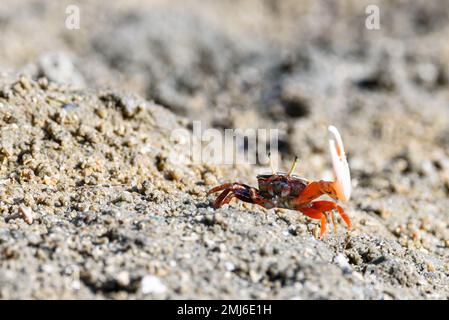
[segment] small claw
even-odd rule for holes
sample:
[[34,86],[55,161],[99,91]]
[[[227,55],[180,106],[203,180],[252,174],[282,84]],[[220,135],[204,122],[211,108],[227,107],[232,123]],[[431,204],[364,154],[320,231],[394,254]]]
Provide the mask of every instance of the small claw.
[[331,135],[329,142],[330,150],[334,173],[335,179],[335,186],[336,192],[338,199],[344,201],[348,201],[350,197],[352,188],[351,187],[351,182],[349,166],[346,157],[342,140],[339,132],[336,127],[332,125],[328,127],[328,130]]

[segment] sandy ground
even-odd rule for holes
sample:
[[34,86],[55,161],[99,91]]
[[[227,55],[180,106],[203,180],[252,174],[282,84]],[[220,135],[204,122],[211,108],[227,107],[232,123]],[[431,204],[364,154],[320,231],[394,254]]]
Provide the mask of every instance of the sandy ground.
[[[262,1],[115,1],[107,6],[104,1],[70,1],[81,8],[81,29],[69,31],[64,24],[67,1],[9,1],[0,7],[0,274],[0,298],[112,298],[125,298],[375,299],[449,299],[449,44],[449,1]],[[204,128],[279,128],[280,169],[287,170],[295,154],[301,158],[297,173],[312,180],[330,176],[331,165],[327,147],[327,125],[336,124],[343,136],[353,179],[353,196],[344,206],[355,226],[349,233],[342,222],[335,234],[330,225],[323,241],[316,238],[318,223],[292,210],[262,208],[236,202],[215,211],[211,205],[215,197],[205,192],[219,183],[238,181],[256,186],[256,174],[268,170],[267,163],[228,166],[177,160],[190,155],[189,143],[169,139],[175,128],[189,131],[198,119]],[[365,5],[378,4],[381,14],[381,30],[365,29]]]

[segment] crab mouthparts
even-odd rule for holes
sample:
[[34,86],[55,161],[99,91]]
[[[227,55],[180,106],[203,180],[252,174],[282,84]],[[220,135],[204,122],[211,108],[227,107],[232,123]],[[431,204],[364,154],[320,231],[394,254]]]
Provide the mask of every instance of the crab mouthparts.
[[336,127],[331,125],[327,128],[331,136],[329,142],[331,156],[335,180],[335,189],[338,199],[344,201],[348,201],[350,197],[352,188],[351,187],[351,182],[349,166],[346,157],[342,140],[339,132]]

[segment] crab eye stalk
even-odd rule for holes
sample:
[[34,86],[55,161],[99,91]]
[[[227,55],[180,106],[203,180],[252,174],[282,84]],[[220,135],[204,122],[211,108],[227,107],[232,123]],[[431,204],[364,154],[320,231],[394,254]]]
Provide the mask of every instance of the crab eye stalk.
[[287,176],[291,176],[296,168],[298,160],[298,158],[296,155],[295,158],[289,171],[287,174]]
[[336,127],[331,125],[328,128],[330,135],[329,143],[332,162],[334,174],[335,182],[335,188],[336,194],[339,199],[343,201],[348,201],[350,197],[351,193],[351,182],[349,166],[346,157],[342,140],[339,132]]

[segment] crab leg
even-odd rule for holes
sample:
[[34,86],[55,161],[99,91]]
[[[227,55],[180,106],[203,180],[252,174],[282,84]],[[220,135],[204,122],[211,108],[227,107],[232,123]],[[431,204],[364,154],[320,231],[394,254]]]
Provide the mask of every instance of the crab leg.
[[310,206],[303,208],[299,208],[298,210],[309,217],[313,219],[321,219],[320,236],[321,240],[326,231],[326,225],[327,221],[326,217],[325,212],[330,212],[331,219],[333,223],[334,227],[334,231],[336,232],[336,223],[334,217],[333,210],[337,210],[342,218],[348,226],[348,230],[352,228],[351,222],[349,218],[341,207],[335,203],[330,201],[321,201],[316,201],[311,203]]
[[[223,184],[213,188],[207,192],[207,195],[221,191],[227,189],[231,188],[236,183],[226,183],[224,184]],[[242,185],[243,187],[243,184]]]
[[337,232],[337,225],[334,215],[333,210],[332,212],[331,210],[330,215],[333,225],[335,235]]
[[229,203],[235,195],[234,191],[229,189],[228,189],[224,191],[215,199],[213,207],[216,208],[220,207],[225,204]]
[[313,219],[319,219],[321,220],[320,227],[320,239],[322,239],[326,231],[326,227],[327,221],[326,215],[324,214],[320,211],[316,209],[312,208],[302,208],[298,210],[300,211],[307,216]]
[[259,191],[257,189],[244,184],[238,183],[228,183],[216,187],[210,190],[208,194],[216,192],[223,191],[217,198],[214,202],[214,208],[218,208],[230,202],[234,197],[242,201],[249,203],[257,204],[266,208],[273,208],[274,206],[271,202],[265,199],[259,195]]
[[248,191],[251,187],[243,184],[237,183],[227,183],[222,185],[221,185],[214,188],[209,191],[208,194],[214,193],[216,192],[223,191],[216,199],[213,204],[214,208],[218,208],[228,203],[235,197],[243,201],[248,202],[252,202]]
[[336,209],[339,213],[343,220],[344,220],[348,227],[348,229],[352,229],[352,224],[349,217],[344,211],[342,207],[333,202],[329,201],[321,200],[323,201],[316,201],[311,203],[311,207],[318,210],[322,212],[326,212],[331,211]]
[[254,204],[257,204],[267,209],[270,209],[274,207],[274,204],[270,201],[264,198],[260,195],[258,190],[255,188],[251,188],[250,191],[250,195],[252,200]]

